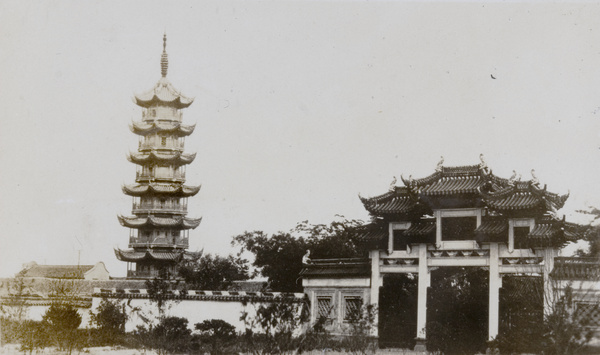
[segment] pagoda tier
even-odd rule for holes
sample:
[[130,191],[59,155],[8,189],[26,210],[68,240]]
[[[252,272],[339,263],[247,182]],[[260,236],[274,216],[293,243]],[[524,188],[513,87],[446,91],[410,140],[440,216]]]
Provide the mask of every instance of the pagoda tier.
[[184,125],[178,122],[166,121],[147,122],[145,121],[135,121],[130,125],[130,129],[133,133],[144,136],[152,134],[163,133],[161,132],[172,134],[178,137],[184,137],[192,134],[195,128],[195,125]]
[[181,184],[159,183],[154,182],[147,184],[123,185],[122,188],[124,194],[137,197],[155,194],[158,195],[169,195],[179,197],[190,197],[196,195],[200,190],[202,186],[186,186]]
[[187,198],[198,193],[200,186],[185,186],[185,166],[193,162],[196,157],[196,153],[184,153],[184,139],[194,131],[195,125],[186,125],[182,123],[182,109],[187,107],[194,101],[177,91],[166,77],[168,66],[168,57],[166,53],[166,35],[161,60],[161,77],[155,87],[145,93],[135,96],[135,103],[143,108],[141,121],[134,121],[130,126],[131,131],[140,136],[138,150],[127,155],[129,161],[138,165],[136,175],[136,184],[122,186],[123,193],[133,197],[132,216],[119,215],[118,220],[122,226],[130,228],[129,245],[133,250],[115,249],[117,259],[128,262],[128,277],[142,278],[157,277],[160,270],[166,269],[171,275],[176,276],[176,262],[189,253],[185,251],[189,246],[189,231],[199,226],[201,218],[186,218],[188,203]]
[[162,77],[152,89],[144,93],[135,96],[135,102],[137,105],[145,108],[149,108],[153,106],[164,106],[173,107],[179,109],[189,107],[193,102],[194,98],[189,98],[183,95],[177,90],[174,87],[165,77]]
[[153,150],[149,152],[130,152],[126,158],[131,162],[140,165],[144,165],[152,163],[157,164],[165,164],[173,166],[180,166],[189,164],[196,158],[196,153],[190,153],[186,154],[178,151],[159,151]]
[[168,217],[146,216],[147,217],[133,216],[123,216],[119,215],[118,218],[121,225],[131,228],[137,228],[137,229],[153,227],[172,228],[180,230],[187,229],[194,229],[199,226],[202,218],[193,219],[195,218],[176,217],[172,216]]
[[182,251],[154,251],[156,250],[143,251],[127,250],[115,249],[115,253],[118,259],[124,261],[132,262],[149,261],[156,261],[177,262],[183,259],[188,259],[192,258],[197,255],[197,253]]

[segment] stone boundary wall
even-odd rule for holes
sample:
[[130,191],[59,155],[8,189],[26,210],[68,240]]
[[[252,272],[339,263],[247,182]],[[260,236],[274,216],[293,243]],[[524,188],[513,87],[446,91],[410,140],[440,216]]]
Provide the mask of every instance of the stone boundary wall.
[[[239,333],[245,331],[247,325],[240,318],[245,311],[250,319],[255,316],[257,307],[269,303],[280,302],[284,300],[299,303],[307,301],[305,294],[301,293],[225,291],[189,290],[187,291],[168,291],[165,301],[164,315],[182,317],[188,319],[188,328],[193,329],[195,324],[212,319],[221,319],[233,325]],[[145,326],[156,323],[159,315],[157,304],[152,301],[146,289],[118,289],[114,288],[108,289],[95,288],[92,297],[91,311],[95,312],[102,299],[109,299],[120,303],[128,315],[126,326],[126,331],[133,331],[139,326]]]

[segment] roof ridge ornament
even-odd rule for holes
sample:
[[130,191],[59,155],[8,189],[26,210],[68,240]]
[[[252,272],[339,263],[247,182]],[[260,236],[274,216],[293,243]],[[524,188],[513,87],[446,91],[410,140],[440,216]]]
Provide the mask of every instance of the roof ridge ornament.
[[539,181],[538,177],[537,177],[534,169],[532,169],[531,172],[532,177],[531,184],[535,186],[538,186],[540,184]]
[[161,73],[162,77],[166,77],[168,69],[168,56],[166,50],[166,42],[167,38],[166,35],[166,31],[163,36],[163,51],[161,57],[161,63],[160,61],[161,67]]
[[437,172],[441,172],[443,168],[442,163],[443,165],[444,159],[443,155],[442,157],[441,155],[441,159],[438,163],[435,170]]
[[397,180],[396,176],[393,176],[393,179],[391,183],[390,182],[389,190],[390,192],[394,192],[396,187]]
[[481,162],[479,165],[479,169],[483,171],[484,174],[489,174],[490,172],[490,170],[484,157],[483,153],[481,153],[479,157]]
[[509,179],[509,180],[508,184],[512,186],[513,185],[514,185],[517,180],[518,182],[517,178],[517,174],[518,175],[516,171],[517,170],[513,170],[513,174]]

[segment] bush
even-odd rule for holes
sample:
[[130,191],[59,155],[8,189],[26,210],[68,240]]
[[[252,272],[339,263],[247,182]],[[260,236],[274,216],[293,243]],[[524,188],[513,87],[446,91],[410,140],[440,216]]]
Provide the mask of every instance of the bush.
[[78,312],[71,304],[66,303],[64,304],[61,303],[57,304],[52,304],[43,316],[43,321],[49,337],[59,349],[67,351],[69,355],[77,343],[82,343],[77,330],[82,321],[82,317]]
[[188,323],[187,319],[180,317],[165,317],[160,320],[159,324],[154,327],[150,326],[149,329],[139,326],[134,333],[134,337],[138,346],[157,350],[158,354],[183,353],[187,353],[190,349],[192,337],[191,336],[191,330],[187,328]]
[[200,331],[200,341],[203,343],[210,344],[210,354],[222,354],[224,348],[232,342],[236,337],[235,327],[229,323],[219,319],[212,319],[210,320],[206,320],[201,323],[195,324],[195,328]]
[[90,323],[97,328],[94,338],[100,345],[115,345],[121,343],[125,332],[125,325],[127,318],[125,311],[120,306],[118,301],[113,302],[107,299],[102,299],[97,309],[97,313],[90,312]]
[[377,310],[373,305],[366,305],[361,308],[360,311],[350,313],[349,323],[350,331],[349,336],[345,337],[342,343],[344,349],[354,354],[361,354],[374,353],[376,349],[376,343],[375,338],[371,335],[375,326],[375,317]]
[[[294,339],[294,333],[302,327],[304,323],[308,321],[309,315],[307,298],[300,302],[293,296],[284,295],[277,298],[272,302],[266,305],[259,305],[256,309],[256,316],[252,318],[248,316],[248,312],[243,312],[241,318],[244,322],[246,326],[246,333],[244,337],[244,345],[248,351],[256,351],[258,348],[267,353],[277,353],[292,350],[298,348],[298,339]],[[258,336],[254,334],[254,330],[260,331]]]

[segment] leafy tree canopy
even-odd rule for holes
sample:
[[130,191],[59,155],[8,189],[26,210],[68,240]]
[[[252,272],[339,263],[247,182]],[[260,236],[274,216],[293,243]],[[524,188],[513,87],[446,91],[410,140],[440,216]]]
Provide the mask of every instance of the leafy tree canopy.
[[301,222],[288,233],[280,232],[270,235],[260,231],[246,232],[233,238],[232,245],[240,247],[240,253],[248,251],[254,254],[253,266],[257,268],[261,275],[267,277],[269,281],[270,288],[277,291],[290,292],[302,291],[302,286],[297,278],[302,268],[302,258],[307,250],[311,250],[311,258],[344,258],[365,256],[366,251],[361,248],[359,237],[361,233],[363,222],[358,220],[345,220],[335,221],[328,224],[310,224],[306,221]]
[[589,225],[582,227],[585,229],[583,233],[583,239],[587,241],[590,246],[588,250],[578,250],[577,253],[579,256],[588,257],[596,257],[600,258],[600,209],[595,207],[591,207],[587,210],[581,210],[577,212],[592,216],[592,220]]
[[224,257],[218,255],[204,254],[192,260],[182,262],[179,266],[179,276],[183,278],[188,287],[204,290],[222,290],[226,289],[235,281],[247,280],[250,276],[248,262],[240,257],[231,255]]
[[110,340],[125,333],[125,324],[127,320],[127,315],[121,306],[118,301],[110,301],[109,299],[103,298],[98,306],[96,314],[90,311],[90,323],[96,326],[99,330],[101,336],[106,338],[102,340]]

